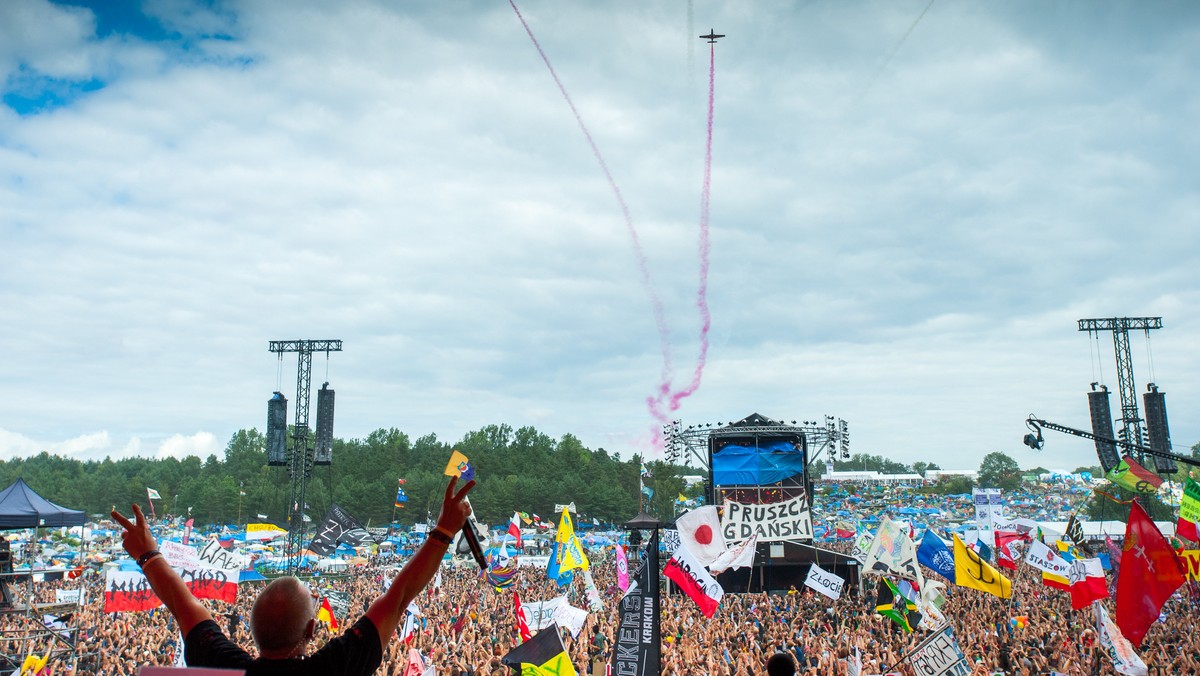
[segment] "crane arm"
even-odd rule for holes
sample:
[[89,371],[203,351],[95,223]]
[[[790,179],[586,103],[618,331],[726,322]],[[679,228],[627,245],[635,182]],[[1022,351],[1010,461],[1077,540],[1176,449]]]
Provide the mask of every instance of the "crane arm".
[[1024,444],[1035,450],[1041,450],[1043,443],[1041,428],[1069,434],[1079,437],[1113,444],[1127,451],[1131,451],[1157,457],[1168,458],[1195,467],[1200,467],[1200,459],[1180,455],[1166,451],[1157,450],[1119,439],[1111,439],[1073,428],[1048,421],[1031,414],[1027,419],[1026,424],[1029,429],[1037,434],[1027,434],[1024,439]]

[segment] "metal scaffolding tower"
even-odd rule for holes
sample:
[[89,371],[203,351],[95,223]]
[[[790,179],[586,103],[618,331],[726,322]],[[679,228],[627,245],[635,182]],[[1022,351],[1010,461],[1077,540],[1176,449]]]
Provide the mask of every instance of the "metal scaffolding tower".
[[288,537],[286,553],[288,560],[288,573],[293,574],[297,566],[298,554],[304,546],[306,495],[308,479],[311,477],[314,447],[309,444],[309,419],[312,352],[325,352],[342,351],[342,340],[292,340],[288,341],[269,341],[269,351],[273,353],[298,353],[297,386],[295,403],[296,411],[292,437],[294,445],[289,449],[288,470],[291,485],[288,507]]
[[[1141,419],[1138,408],[1137,397],[1129,346],[1129,330],[1138,329],[1145,331],[1162,328],[1162,317],[1123,317],[1121,318],[1078,319],[1078,330],[1094,334],[1104,331],[1112,332],[1117,369],[1118,385],[1121,404],[1123,439],[1134,446],[1143,446]],[[1139,462],[1144,462],[1144,456],[1139,453]]]

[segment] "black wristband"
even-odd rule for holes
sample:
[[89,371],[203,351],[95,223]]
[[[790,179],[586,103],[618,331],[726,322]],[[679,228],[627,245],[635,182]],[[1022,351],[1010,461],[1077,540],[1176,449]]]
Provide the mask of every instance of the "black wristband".
[[436,528],[428,532],[428,538],[434,540],[441,542],[448,546],[453,543],[453,538],[439,528]]
[[146,552],[138,558],[136,563],[141,569],[144,565],[157,556],[161,556],[161,552],[156,549]]

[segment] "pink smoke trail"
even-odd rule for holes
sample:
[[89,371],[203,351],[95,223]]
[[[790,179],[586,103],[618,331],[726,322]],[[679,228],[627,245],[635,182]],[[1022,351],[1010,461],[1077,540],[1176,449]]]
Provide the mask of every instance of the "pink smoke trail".
[[701,194],[699,250],[699,282],[696,303],[701,319],[701,328],[699,336],[700,348],[690,383],[683,389],[671,393],[668,381],[663,383],[658,397],[648,398],[647,402],[652,414],[662,423],[670,422],[666,413],[662,409],[662,401],[667,398],[668,411],[678,410],[682,400],[696,392],[701,384],[704,369],[706,365],[709,342],[708,338],[711,325],[711,316],[707,299],[708,280],[711,246],[709,238],[712,149],[715,91],[715,45],[710,48],[710,62],[705,162]]
[[[576,107],[534,34],[513,0],[508,0],[548,70],[575,118],[609,184],[621,210],[627,231],[632,241],[643,287],[650,300],[660,343],[660,350],[663,362],[660,376],[661,382],[659,399],[670,391],[669,379],[671,370],[670,335],[662,302],[655,288],[649,266],[636,229],[633,224],[629,209],[602,155]],[[661,432],[655,445],[661,447]]]

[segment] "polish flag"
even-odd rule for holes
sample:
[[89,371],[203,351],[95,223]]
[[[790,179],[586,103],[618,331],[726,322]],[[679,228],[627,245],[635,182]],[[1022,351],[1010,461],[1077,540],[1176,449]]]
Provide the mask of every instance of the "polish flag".
[[1069,585],[1073,609],[1078,610],[1086,607],[1096,600],[1109,597],[1105,575],[1100,560],[1096,558],[1077,558],[1072,563],[1068,573]]
[[706,617],[711,618],[719,605],[724,592],[719,583],[707,572],[699,561],[688,549],[686,545],[681,545],[675,552],[664,568],[663,574],[674,582],[695,602]]
[[508,533],[512,535],[515,539],[515,547],[520,551],[522,547],[522,541],[520,527],[520,514],[515,511],[508,526]]
[[692,510],[677,518],[676,525],[682,543],[702,566],[710,564],[726,551],[726,543],[720,526],[716,505],[707,505]]

